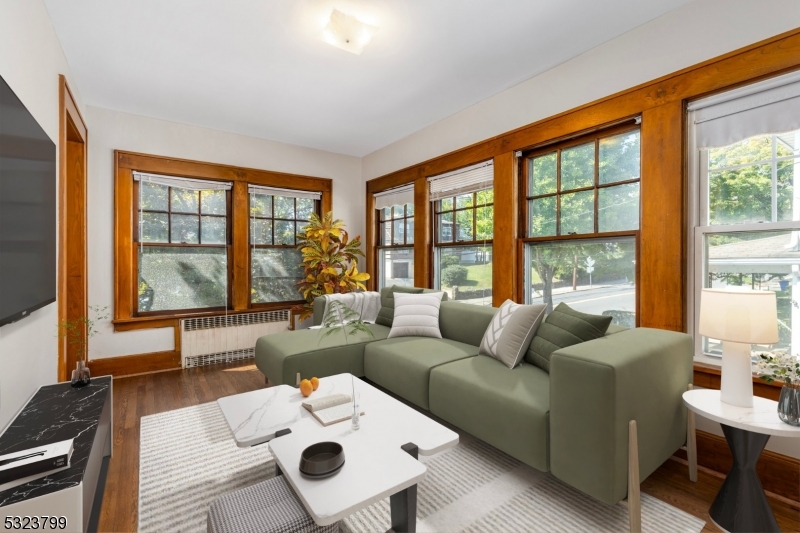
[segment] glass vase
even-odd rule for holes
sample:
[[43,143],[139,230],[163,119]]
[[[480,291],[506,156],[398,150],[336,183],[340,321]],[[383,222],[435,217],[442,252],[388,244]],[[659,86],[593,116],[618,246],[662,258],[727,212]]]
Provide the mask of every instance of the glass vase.
[[784,422],[791,425],[800,427],[800,384],[786,384],[782,387],[778,403],[778,414],[780,419]]
[[90,383],[90,371],[83,360],[77,361],[76,369],[72,371],[71,380],[71,386],[77,388],[85,386]]

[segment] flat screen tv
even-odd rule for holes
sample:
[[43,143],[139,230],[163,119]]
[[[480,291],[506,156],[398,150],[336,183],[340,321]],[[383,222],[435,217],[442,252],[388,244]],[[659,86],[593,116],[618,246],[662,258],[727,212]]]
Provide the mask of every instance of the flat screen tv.
[[22,319],[34,311],[55,301],[57,268],[56,261],[57,246],[56,211],[56,146],[4,80],[0,76],[0,326]]

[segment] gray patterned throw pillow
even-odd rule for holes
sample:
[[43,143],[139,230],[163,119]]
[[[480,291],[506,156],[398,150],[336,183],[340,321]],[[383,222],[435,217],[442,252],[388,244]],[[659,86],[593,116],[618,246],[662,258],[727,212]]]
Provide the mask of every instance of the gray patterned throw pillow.
[[510,300],[506,300],[501,306],[493,318],[483,337],[479,350],[479,354],[493,357],[512,369],[520,363],[534,336],[545,314],[546,305],[525,305],[517,304]]

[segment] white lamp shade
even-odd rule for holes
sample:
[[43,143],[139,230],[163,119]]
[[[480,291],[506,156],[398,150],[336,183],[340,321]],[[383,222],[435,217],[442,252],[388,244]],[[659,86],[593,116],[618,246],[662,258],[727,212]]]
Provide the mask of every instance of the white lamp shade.
[[699,322],[699,334],[724,341],[748,344],[773,344],[778,342],[777,313],[776,294],[771,291],[720,289],[702,289]]

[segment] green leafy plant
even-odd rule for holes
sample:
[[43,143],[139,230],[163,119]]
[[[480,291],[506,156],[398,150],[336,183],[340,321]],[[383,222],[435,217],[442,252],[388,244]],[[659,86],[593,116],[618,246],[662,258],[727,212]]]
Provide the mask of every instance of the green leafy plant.
[[451,265],[442,269],[441,274],[441,284],[447,287],[457,286],[462,284],[467,280],[469,273],[468,269],[466,267],[459,265]]
[[303,257],[304,278],[296,284],[306,303],[298,307],[301,311],[299,319],[304,320],[312,315],[314,298],[327,294],[344,293],[367,289],[363,282],[370,278],[369,274],[357,271],[358,256],[365,256],[361,250],[360,235],[350,240],[342,220],[333,219],[332,213],[328,212],[321,218],[315,214],[311,215],[308,225],[303,227],[298,235],[298,245]]
[[103,307],[97,306],[88,306],[89,315],[94,315],[94,319],[89,316],[84,316],[71,320],[65,320],[58,324],[57,329],[57,336],[66,340],[69,346],[73,346],[78,360],[88,364],[88,345],[89,339],[98,333],[96,326],[98,321],[109,319],[108,306]]
[[777,381],[782,381],[788,386],[800,386],[800,357],[792,355],[784,351],[778,351],[770,352],[763,351],[759,352],[755,352],[757,359],[754,363],[754,373],[760,378],[770,383]]
[[340,331],[344,334],[346,344],[349,344],[349,336],[361,332],[373,337],[373,333],[361,318],[359,313],[346,306],[341,302],[336,300],[329,300],[323,318],[320,341],[324,338],[334,334]]

